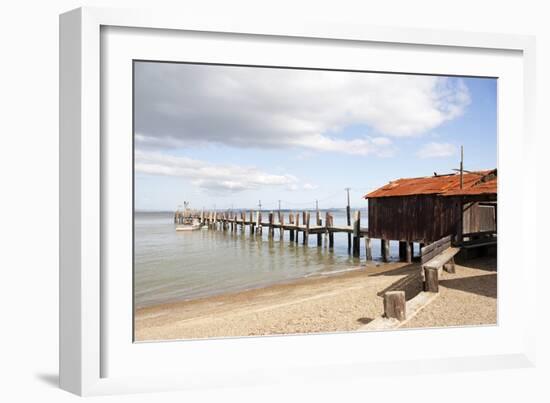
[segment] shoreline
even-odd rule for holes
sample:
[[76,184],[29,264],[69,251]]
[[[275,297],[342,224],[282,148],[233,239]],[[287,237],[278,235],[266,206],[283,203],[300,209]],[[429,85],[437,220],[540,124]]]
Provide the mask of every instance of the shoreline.
[[385,268],[391,265],[401,263],[397,261],[383,262],[372,261],[372,263],[366,264],[361,264],[344,269],[332,271],[308,273],[300,277],[288,278],[274,281],[264,284],[218,293],[200,295],[183,299],[179,298],[172,300],[138,306],[134,306],[136,312],[144,309],[162,307],[162,306],[182,303],[220,297],[224,297],[249,291],[259,290],[281,285],[287,285],[297,283],[302,280],[315,279],[320,279],[344,275],[347,273],[366,271],[369,273],[378,273],[381,267]]
[[[166,303],[135,309],[135,342],[186,339],[200,339],[209,338],[356,331],[383,313],[383,293],[409,275],[419,271],[419,263],[407,264],[399,261],[366,268],[360,265],[356,270],[331,275],[303,277],[286,282],[259,288],[184,301]],[[457,265],[457,274],[451,275],[448,280],[442,279],[442,302],[426,308],[423,315],[406,327],[429,327],[496,323],[496,272],[490,268],[497,265],[495,259],[484,266],[476,263],[465,266]],[[411,298],[420,290],[421,284],[413,284],[407,299]],[[485,277],[480,288],[471,288],[474,279]],[[455,301],[460,301],[458,308]]]
[[[362,300],[372,314],[372,319],[382,308],[382,300],[376,293],[418,269],[418,263],[408,264],[400,262],[391,262],[368,267],[360,266],[355,269],[341,273],[304,277],[264,287],[183,301],[164,303],[136,309],[135,314],[135,341],[192,338],[220,337],[318,332],[327,327],[332,327],[334,331],[339,331],[344,321],[345,330],[355,330],[366,322],[367,318],[361,321],[342,319],[348,315],[342,307],[348,305],[357,309],[362,308],[352,301],[345,302],[352,293],[354,299]],[[314,324],[320,311],[323,324],[320,328]],[[342,318],[331,325],[334,314]],[[310,323],[304,327],[305,322]]]

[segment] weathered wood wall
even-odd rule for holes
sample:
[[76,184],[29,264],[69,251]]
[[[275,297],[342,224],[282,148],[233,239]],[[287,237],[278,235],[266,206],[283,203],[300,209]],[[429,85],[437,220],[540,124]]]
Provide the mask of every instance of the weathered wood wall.
[[478,201],[473,203],[468,203],[464,205],[463,224],[463,233],[472,233],[488,231],[496,231],[496,211],[495,207],[487,204],[480,204]]
[[[445,197],[433,195],[414,195],[412,196],[402,196],[373,198],[369,199],[368,220],[368,237],[374,238],[412,242],[430,243],[448,235],[486,231],[496,231],[496,210],[477,201],[467,202],[462,196],[452,197]],[[495,196],[488,196],[487,200],[494,200]]]
[[368,225],[369,237],[392,240],[427,243],[433,242],[447,235],[459,233],[461,218],[461,199],[453,197],[443,197],[431,195],[413,195],[415,196],[387,197],[369,199],[369,208]]

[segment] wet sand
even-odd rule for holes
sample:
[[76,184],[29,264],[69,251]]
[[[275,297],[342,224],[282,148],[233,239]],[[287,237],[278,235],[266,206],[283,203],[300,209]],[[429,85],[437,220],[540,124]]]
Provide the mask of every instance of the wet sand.
[[[301,279],[291,283],[194,300],[171,303],[138,309],[135,318],[135,341],[207,338],[326,332],[336,332],[357,330],[383,313],[383,292],[398,285],[419,270],[419,264],[392,263],[363,267],[358,270],[329,276]],[[442,307],[431,310],[427,307],[408,323],[406,327],[437,326],[463,324],[492,323],[496,322],[496,298],[491,297],[492,287],[496,296],[496,273],[482,269],[457,265],[457,271],[445,286],[446,277],[441,281],[442,295],[436,302]],[[420,290],[420,283],[407,286],[407,300]],[[463,280],[470,284],[467,290],[457,290]],[[488,276],[482,278],[481,292],[476,283],[476,276]],[[457,292],[467,294],[455,297]],[[480,299],[482,292],[488,295]],[[483,315],[476,314],[481,309]]]

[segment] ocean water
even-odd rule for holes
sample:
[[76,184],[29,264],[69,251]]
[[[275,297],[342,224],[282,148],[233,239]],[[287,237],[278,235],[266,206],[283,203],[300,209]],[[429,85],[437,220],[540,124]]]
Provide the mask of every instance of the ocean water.
[[[282,242],[276,228],[274,239],[268,239],[266,227],[261,237],[256,235],[250,236],[248,229],[243,234],[239,228],[236,233],[214,230],[176,231],[172,213],[164,212],[137,212],[134,216],[134,295],[136,308],[168,302],[192,299],[260,287],[309,276],[320,276],[355,269],[360,265],[367,269],[380,261],[380,241],[372,239],[373,262],[366,266],[364,242],[361,242],[361,258],[355,258],[348,254],[346,233],[334,233],[335,246],[332,251],[326,246],[317,247],[317,235],[310,235],[308,246],[303,245],[301,235],[299,243],[289,242],[288,230]],[[333,211],[335,225],[346,225],[345,211]],[[393,258],[397,255],[398,242],[390,242],[390,252]],[[366,220],[362,220],[362,228],[367,226]],[[367,211],[361,211],[363,217]]]

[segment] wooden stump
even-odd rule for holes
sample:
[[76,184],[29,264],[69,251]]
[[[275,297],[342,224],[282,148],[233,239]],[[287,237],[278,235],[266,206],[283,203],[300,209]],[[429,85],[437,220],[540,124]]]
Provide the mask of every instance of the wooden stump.
[[439,292],[438,281],[438,270],[435,268],[431,268],[425,267],[424,270],[425,277],[424,286],[424,291],[428,292],[432,292],[436,293]]
[[406,308],[405,291],[389,291],[384,294],[384,313],[387,318],[395,318],[401,321],[406,320]]

